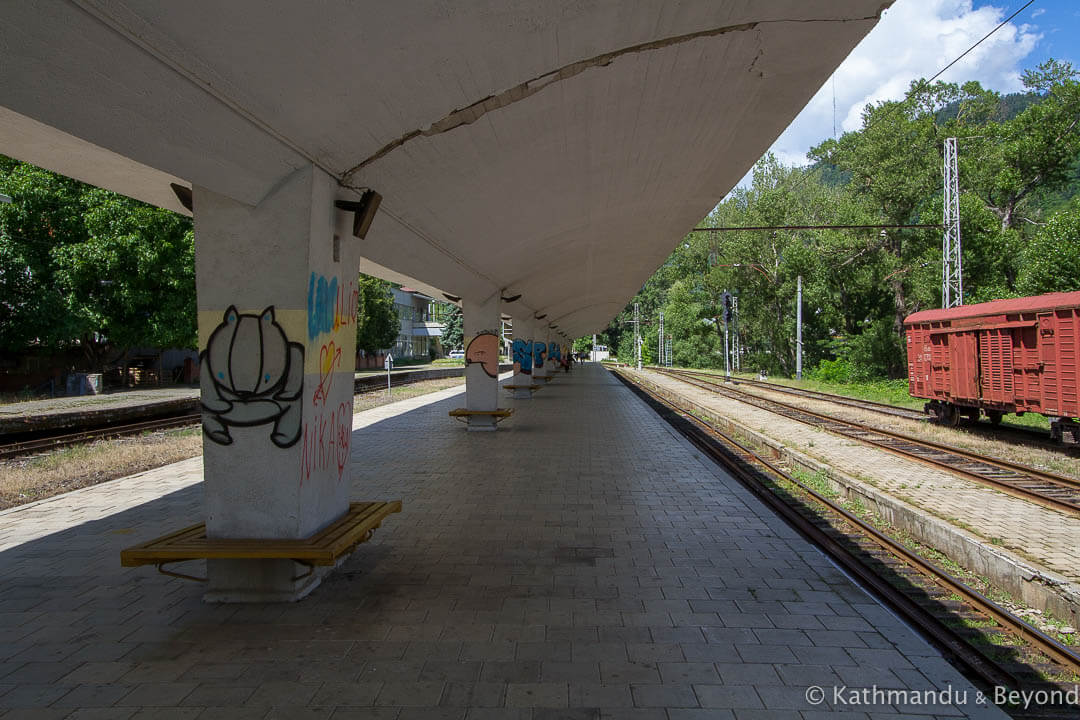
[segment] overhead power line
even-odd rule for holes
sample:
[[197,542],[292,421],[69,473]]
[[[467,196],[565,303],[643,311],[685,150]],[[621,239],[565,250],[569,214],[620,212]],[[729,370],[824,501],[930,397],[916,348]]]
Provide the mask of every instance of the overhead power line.
[[[1033,4],[1036,0],[1029,0],[1025,4],[954,59],[929,79],[927,83],[932,83],[977,47]],[[878,122],[889,116],[901,106],[902,100],[897,102],[888,111],[872,119],[870,123],[863,130],[868,130]],[[800,175],[798,182],[791,187],[790,191],[797,189],[811,173],[806,171]]]
[[761,230],[830,230],[855,229],[942,229],[943,225],[939,223],[933,224],[878,224],[856,225],[790,225],[768,226],[735,226],[713,227],[701,227],[695,228],[691,231],[719,232]]

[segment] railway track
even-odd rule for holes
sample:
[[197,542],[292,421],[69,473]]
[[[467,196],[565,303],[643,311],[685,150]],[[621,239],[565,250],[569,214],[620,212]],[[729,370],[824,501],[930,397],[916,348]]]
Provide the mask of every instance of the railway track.
[[72,433],[55,435],[0,445],[0,460],[36,453],[52,451],[69,446],[99,440],[194,425],[201,421],[201,414],[197,413],[93,429]]
[[[884,403],[789,386],[771,382],[741,378],[732,378],[731,382],[735,385],[746,385],[764,390],[792,395],[871,411],[922,422],[932,422],[931,418],[923,412]],[[1059,452],[1075,452],[1071,449],[1052,440],[1048,432],[1032,428],[986,422],[973,422],[956,425],[956,430],[988,433],[1007,438],[1011,441],[1033,444]],[[700,377],[716,377],[715,373],[685,371]]]
[[825,415],[742,391],[683,371],[662,370],[662,373],[694,386],[720,394],[800,422],[889,451],[897,455],[956,473],[1005,493],[1075,516],[1080,516],[1080,481],[1020,464],[985,456],[956,447],[937,443],[907,435]]
[[[1080,655],[1022,620],[958,579],[913,552],[793,476],[771,460],[705,419],[714,414],[706,408],[638,377],[629,377],[617,369],[616,375],[704,453],[727,469],[745,486],[920,630],[949,657],[968,671],[985,690],[1000,686],[1018,690],[1069,688],[1080,673]],[[1043,708],[1031,717],[1075,717],[1075,706],[1052,709]]]

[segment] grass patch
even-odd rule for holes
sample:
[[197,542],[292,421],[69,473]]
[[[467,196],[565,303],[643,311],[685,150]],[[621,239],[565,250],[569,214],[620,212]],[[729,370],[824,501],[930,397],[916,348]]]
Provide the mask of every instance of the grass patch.
[[354,413],[357,413],[394,402],[454,387],[464,386],[465,381],[464,377],[456,377],[421,381],[392,388],[390,393],[385,388],[378,390],[354,396]]
[[194,427],[100,441],[71,447],[46,455],[23,459],[16,459],[0,463],[0,509],[28,503],[72,490],[151,469],[199,455],[203,446],[201,428]]

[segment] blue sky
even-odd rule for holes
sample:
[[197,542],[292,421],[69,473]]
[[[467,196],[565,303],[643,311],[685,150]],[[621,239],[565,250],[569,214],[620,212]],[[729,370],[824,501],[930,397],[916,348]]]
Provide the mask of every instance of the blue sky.
[[[1027,0],[896,0],[881,20],[824,85],[771,149],[786,164],[805,165],[808,148],[833,135],[834,120],[837,134],[859,128],[861,110],[866,104],[901,97],[913,79],[932,76],[1020,7]],[[985,86],[1003,93],[1023,90],[1019,74],[1051,57],[1070,61],[1080,68],[1080,0],[1036,0],[1033,4],[942,76],[942,80],[959,83],[974,78]],[[837,109],[833,114],[834,94]]]

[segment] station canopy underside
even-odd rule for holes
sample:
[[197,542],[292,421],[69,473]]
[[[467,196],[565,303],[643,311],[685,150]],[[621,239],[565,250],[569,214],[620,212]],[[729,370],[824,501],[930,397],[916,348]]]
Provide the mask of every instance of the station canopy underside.
[[355,200],[364,187],[380,192],[383,202],[363,243],[361,270],[435,293],[482,300],[499,291],[522,298],[504,309],[511,315],[539,314],[572,337],[600,330],[621,309],[682,238],[749,169],[878,19],[884,0],[562,1],[357,3],[353,2],[134,2],[76,0],[8,4],[0,28],[0,152],[174,210],[183,211],[169,184],[198,185],[255,206],[296,169],[312,163],[339,179],[339,199]]

